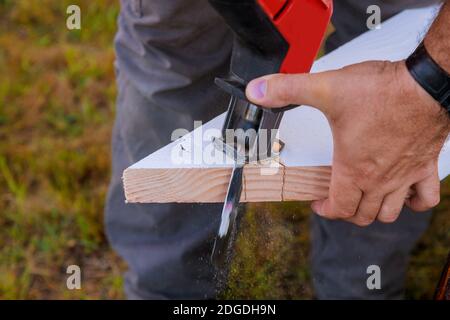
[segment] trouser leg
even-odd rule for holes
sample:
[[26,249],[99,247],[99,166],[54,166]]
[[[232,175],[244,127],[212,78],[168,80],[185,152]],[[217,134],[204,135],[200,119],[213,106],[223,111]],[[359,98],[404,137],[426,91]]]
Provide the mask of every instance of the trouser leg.
[[[391,224],[376,222],[367,227],[361,227],[342,221],[333,221],[324,219],[314,214],[312,218],[312,252],[311,256],[313,284],[317,298],[322,299],[402,299],[404,292],[404,281],[410,253],[419,238],[426,229],[429,223],[430,213],[414,213],[405,208],[396,222]],[[368,267],[374,265],[380,268],[381,289],[368,289],[367,280],[374,272]]]
[[[204,10],[208,9],[206,0],[161,1],[122,1],[121,26],[116,42],[119,74],[118,79],[119,92],[112,144],[112,154],[113,172],[107,200],[105,222],[108,239],[113,247],[129,265],[125,278],[125,290],[128,297],[134,299],[212,298],[216,294],[212,268],[209,261],[213,238],[218,227],[221,209],[220,204],[126,204],[121,178],[124,169],[170,142],[172,131],[178,128],[192,129],[194,120],[207,121],[225,110],[227,97],[214,87],[214,76],[223,75],[227,70],[231,39],[226,28],[218,18],[209,18],[205,12],[190,11],[190,3],[194,8],[205,4]],[[140,43],[127,41],[138,36]],[[187,22],[187,18],[194,27],[184,27]]]

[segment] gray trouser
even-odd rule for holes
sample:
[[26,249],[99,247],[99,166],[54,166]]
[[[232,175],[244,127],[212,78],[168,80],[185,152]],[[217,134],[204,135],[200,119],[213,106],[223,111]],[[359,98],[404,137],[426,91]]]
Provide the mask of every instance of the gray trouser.
[[[209,257],[214,235],[218,227],[221,204],[125,204],[121,176],[124,169],[145,156],[170,142],[171,132],[177,128],[192,129],[194,120],[206,121],[225,110],[227,97],[214,86],[213,78],[227,72],[232,41],[232,35],[222,21],[203,0],[123,0],[119,21],[119,30],[115,41],[117,57],[119,95],[117,101],[117,110],[112,142],[113,173],[107,200],[105,221],[107,234],[111,245],[128,263],[129,270],[125,276],[125,291],[129,298],[157,299],[162,298],[211,298],[215,296],[215,285]],[[413,214],[404,209],[398,222],[388,225],[376,223],[366,228],[360,228],[345,222],[325,220],[313,214],[312,220],[312,252],[313,284],[318,298],[401,298],[405,271],[410,251],[428,223],[429,214]],[[382,289],[369,291],[366,286],[367,267],[374,264],[380,266],[382,273]],[[347,39],[341,35],[332,37],[333,42],[327,48],[332,48],[355,35],[348,34]],[[334,24],[339,31],[339,20]]]

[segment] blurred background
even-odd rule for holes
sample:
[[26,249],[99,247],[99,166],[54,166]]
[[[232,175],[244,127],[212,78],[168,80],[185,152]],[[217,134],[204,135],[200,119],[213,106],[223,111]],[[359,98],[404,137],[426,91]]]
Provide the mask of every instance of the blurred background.
[[[0,0],[0,299],[112,299],[123,298],[121,273],[127,268],[109,247],[103,232],[103,205],[108,183],[110,167],[110,135],[114,114],[116,90],[113,65],[114,59],[113,41],[120,0]],[[286,203],[278,204],[252,205],[244,220],[228,287],[223,294],[223,298],[311,298],[310,273],[307,264],[309,236],[308,231],[309,208],[307,204]],[[431,299],[450,247],[450,179],[443,183],[441,204],[435,211],[431,226],[414,251],[407,279],[407,298]],[[66,267],[72,264],[80,265],[82,272],[82,290],[68,290],[66,286]],[[66,9],[71,3],[81,7],[81,30],[67,30],[66,25]]]

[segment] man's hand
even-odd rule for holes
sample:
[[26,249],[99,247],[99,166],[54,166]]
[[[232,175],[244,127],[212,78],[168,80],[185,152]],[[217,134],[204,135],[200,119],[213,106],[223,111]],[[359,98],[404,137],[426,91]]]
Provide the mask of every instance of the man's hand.
[[437,165],[439,153],[449,132],[449,118],[439,104],[414,81],[403,62],[367,62],[349,66],[339,70],[313,74],[284,75],[280,74],[264,76],[249,83],[247,87],[247,97],[256,104],[268,107],[280,107],[293,104],[314,106],[323,112],[329,121],[333,133],[334,147],[332,176],[328,199],[312,202],[312,209],[320,215],[329,218],[342,218],[361,226],[369,225],[376,219],[383,222],[391,222],[395,221],[405,203],[415,211],[424,211],[437,205],[440,200],[440,184]]

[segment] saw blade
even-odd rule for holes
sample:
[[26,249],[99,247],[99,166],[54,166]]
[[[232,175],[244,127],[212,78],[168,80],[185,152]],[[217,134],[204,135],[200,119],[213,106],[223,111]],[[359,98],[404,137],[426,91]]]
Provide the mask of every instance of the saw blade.
[[236,162],[233,170],[222,212],[220,226],[215,241],[211,257],[212,263],[218,268],[226,266],[228,260],[231,256],[232,249],[237,230],[237,221],[238,207],[242,190],[242,181],[244,164]]

